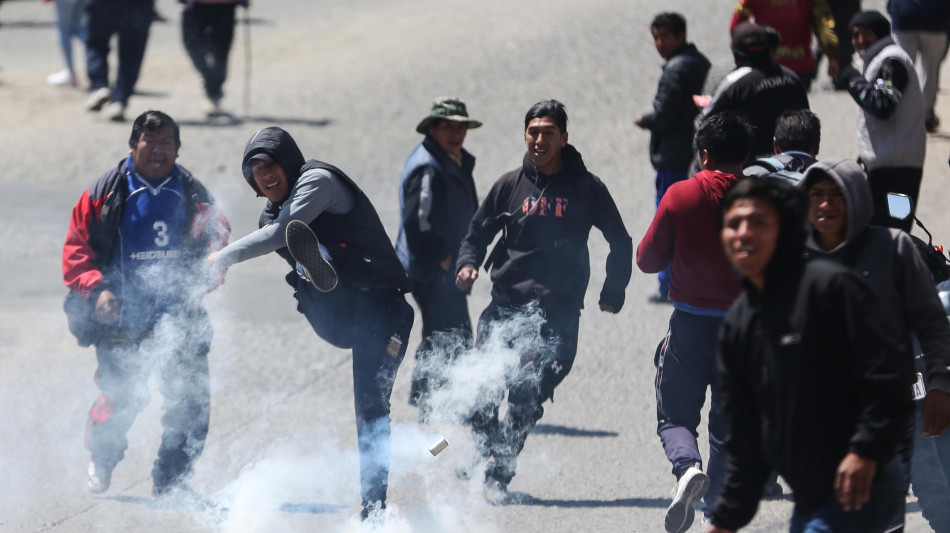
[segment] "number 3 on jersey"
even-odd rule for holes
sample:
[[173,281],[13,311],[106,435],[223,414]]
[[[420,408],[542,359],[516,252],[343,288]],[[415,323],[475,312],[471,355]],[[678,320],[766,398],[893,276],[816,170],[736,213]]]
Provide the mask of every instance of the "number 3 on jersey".
[[167,226],[166,222],[160,220],[153,223],[153,228],[156,232],[156,236],[154,240],[155,244],[160,247],[168,246],[169,242],[169,236],[167,232]]

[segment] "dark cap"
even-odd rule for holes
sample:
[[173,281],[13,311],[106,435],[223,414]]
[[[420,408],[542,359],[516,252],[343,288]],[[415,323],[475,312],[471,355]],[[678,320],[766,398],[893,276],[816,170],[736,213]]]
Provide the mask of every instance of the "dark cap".
[[868,28],[879,38],[888,36],[891,32],[891,24],[885,16],[878,11],[870,10],[866,10],[855,14],[851,19],[848,27],[849,31],[858,26]]
[[272,164],[276,163],[276,160],[270,155],[264,152],[260,152],[252,156],[248,159],[248,163],[252,160],[257,159],[263,161],[267,163]]
[[732,52],[738,57],[746,59],[765,57],[769,57],[774,49],[778,46],[780,39],[777,33],[772,28],[765,26],[746,22],[736,26],[732,33]]
[[470,119],[468,115],[465,103],[460,99],[456,97],[441,97],[434,100],[430,114],[423,119],[418,125],[416,129],[418,133],[427,134],[429,124],[437,120],[447,120],[467,123],[470,129],[478,128],[483,124],[479,121]]

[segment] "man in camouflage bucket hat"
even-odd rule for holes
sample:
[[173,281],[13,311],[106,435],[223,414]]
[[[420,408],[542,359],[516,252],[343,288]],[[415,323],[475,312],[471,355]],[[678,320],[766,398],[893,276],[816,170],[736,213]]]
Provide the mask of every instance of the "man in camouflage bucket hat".
[[421,407],[420,420],[426,419],[425,397],[437,386],[439,370],[447,361],[438,357],[432,345],[432,336],[437,332],[456,332],[464,344],[471,344],[472,327],[467,305],[468,291],[461,291],[454,283],[455,259],[461,241],[478,206],[478,200],[472,173],[476,159],[463,146],[467,131],[482,126],[481,122],[469,118],[465,103],[458,98],[442,97],[434,100],[430,113],[418,124],[416,131],[426,136],[406,161],[401,178],[399,193],[401,221],[395,250],[413,285],[413,295],[422,314],[423,339],[416,353],[417,364],[413,374],[409,402]]

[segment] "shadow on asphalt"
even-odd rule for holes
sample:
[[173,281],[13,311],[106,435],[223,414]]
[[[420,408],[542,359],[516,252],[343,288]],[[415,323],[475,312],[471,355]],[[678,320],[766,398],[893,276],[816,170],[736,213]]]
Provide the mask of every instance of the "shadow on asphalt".
[[241,116],[226,112],[218,116],[197,120],[193,119],[175,120],[179,126],[184,126],[202,128],[211,128],[234,127],[243,125],[249,123],[256,123],[270,125],[292,125],[312,127],[325,127],[331,124],[333,120],[327,119],[309,119],[297,117],[253,116]]
[[119,502],[140,505],[153,509],[163,509],[196,512],[214,511],[227,512],[227,508],[222,506],[218,503],[203,498],[196,493],[188,493],[175,496],[171,496],[158,498],[141,496],[120,495],[100,498]]
[[533,434],[551,435],[560,435],[572,437],[617,437],[619,433],[610,431],[600,430],[588,430],[558,425],[544,424],[538,424],[532,431]]
[[42,29],[55,28],[57,23],[50,21],[34,21],[30,20],[22,21],[14,21],[0,20],[0,24],[5,30],[22,28],[23,29]]
[[[220,512],[227,512],[228,508],[223,506],[219,503],[202,498],[195,493],[177,497],[170,497],[158,499],[141,496],[118,495],[100,498],[126,503],[140,505],[153,509],[168,509],[195,512],[215,511]],[[343,505],[336,505],[307,502],[308,503],[285,503],[280,506],[280,511],[288,513],[307,514],[328,514],[337,513],[347,508]]]
[[574,500],[554,499],[548,500],[533,497],[525,493],[509,492],[510,500],[503,505],[518,505],[544,507],[573,508],[667,508],[670,504],[670,498],[629,498],[610,500]]
[[291,513],[324,514],[337,513],[347,508],[346,506],[340,505],[321,504],[315,503],[302,503],[290,504],[289,503],[281,505],[280,510],[286,512]]

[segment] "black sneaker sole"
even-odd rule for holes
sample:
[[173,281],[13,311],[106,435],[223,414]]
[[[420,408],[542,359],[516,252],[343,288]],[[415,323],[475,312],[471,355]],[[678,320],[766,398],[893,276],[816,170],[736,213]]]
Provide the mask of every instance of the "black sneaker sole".
[[325,259],[320,251],[318,238],[308,225],[298,220],[293,220],[286,226],[285,237],[288,249],[295,261],[299,263],[314,287],[320,292],[328,292],[334,289],[338,282],[338,277],[332,265]]

